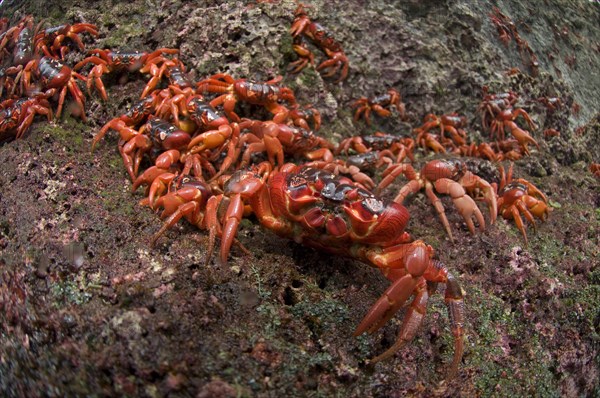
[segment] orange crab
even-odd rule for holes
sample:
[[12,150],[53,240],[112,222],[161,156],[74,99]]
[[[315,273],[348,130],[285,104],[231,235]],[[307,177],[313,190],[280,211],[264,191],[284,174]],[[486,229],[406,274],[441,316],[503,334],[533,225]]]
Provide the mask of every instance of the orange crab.
[[13,138],[20,139],[32,123],[36,113],[47,117],[48,121],[52,121],[52,112],[49,104],[46,98],[41,96],[31,98],[11,99],[3,101],[0,105],[0,142],[8,141]]
[[24,91],[29,91],[32,86],[31,79],[32,74],[39,76],[42,83],[43,89],[47,90],[45,95],[49,97],[59,93],[59,102],[55,117],[60,118],[67,91],[67,89],[76,102],[79,115],[84,122],[86,121],[85,108],[85,97],[77,84],[76,79],[86,82],[86,78],[75,71],[61,61],[50,57],[45,56],[38,60],[35,59],[29,62],[25,67],[23,71],[23,81]]
[[474,217],[477,221],[481,231],[485,229],[485,219],[471,195],[481,193],[488,206],[490,215],[490,224],[495,221],[497,213],[497,202],[495,193],[493,188],[487,181],[467,170],[466,164],[458,159],[447,159],[429,161],[418,174],[410,164],[393,164],[386,169],[383,174],[384,178],[379,185],[377,191],[382,190],[394,181],[401,173],[410,181],[401,188],[394,201],[402,204],[408,195],[416,193],[424,188],[428,198],[436,210],[450,239],[454,239],[441,201],[434,193],[449,194],[471,233],[475,234]]
[[[104,101],[108,100],[104,85],[101,78],[104,74],[116,71],[126,71],[131,72],[138,71],[150,63],[157,64],[152,61],[156,58],[166,61],[162,54],[179,54],[179,49],[160,48],[150,53],[139,51],[124,51],[116,50],[94,49],[87,52],[92,55],[86,58],[75,65],[73,69],[78,70],[82,68],[89,63],[94,64],[87,77],[87,88],[90,93],[93,85],[99,91]],[[149,89],[143,92],[148,93]]]
[[528,244],[527,236],[521,215],[536,229],[535,217],[545,222],[548,215],[551,210],[548,206],[548,201],[546,197],[536,186],[524,179],[519,179],[513,180],[512,176],[513,170],[513,164],[511,164],[508,172],[506,175],[503,167],[499,168],[501,178],[500,185],[498,189],[498,214],[507,219],[513,219],[523,236],[526,247]]

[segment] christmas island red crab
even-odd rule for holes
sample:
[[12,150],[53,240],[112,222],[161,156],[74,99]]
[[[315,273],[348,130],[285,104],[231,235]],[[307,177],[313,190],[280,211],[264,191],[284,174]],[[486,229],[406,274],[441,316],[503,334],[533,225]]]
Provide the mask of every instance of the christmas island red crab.
[[252,155],[261,152],[266,152],[268,156],[270,164],[274,166],[282,166],[284,163],[284,154],[286,154],[298,157],[302,156],[307,159],[312,160],[322,159],[328,162],[333,161],[332,144],[322,137],[315,135],[312,131],[297,127],[270,121],[266,122],[246,119],[240,123],[240,130],[248,129],[250,132],[243,134],[240,140],[240,147],[244,147],[243,143],[248,145],[244,152],[240,166],[242,168],[248,164]]
[[282,77],[280,76],[263,83],[252,82],[245,79],[235,79],[229,75],[221,73],[214,75],[209,78],[197,83],[197,92],[202,94],[209,93],[215,93],[222,94],[210,102],[211,106],[216,107],[222,104],[225,113],[232,121],[239,122],[240,118],[234,111],[237,101],[242,101],[252,104],[264,106],[272,114],[274,123],[285,123],[290,116],[290,110],[279,102],[286,101],[292,108],[297,106],[294,92],[288,88],[276,84],[281,81]]
[[370,116],[372,111],[382,117],[387,117],[391,115],[391,111],[388,108],[394,107],[399,113],[401,118],[405,119],[405,106],[402,102],[400,93],[394,89],[390,88],[386,94],[368,98],[366,97],[362,97],[353,103],[352,107],[357,108],[354,115],[354,120],[357,121],[363,116],[368,126],[371,124]]
[[103,74],[115,71],[124,71],[133,72],[138,71],[143,67],[151,62],[155,58],[160,57],[164,54],[179,54],[179,49],[160,48],[150,53],[136,50],[131,51],[96,49],[90,50],[88,54],[95,54],[88,57],[78,63],[74,66],[74,70],[79,70],[89,63],[91,63],[95,65],[88,74],[87,79],[87,84],[88,92],[91,92],[93,84],[101,95],[104,100],[108,100],[104,85],[101,79]]
[[454,375],[462,357],[464,316],[462,292],[456,280],[440,262],[432,259],[433,249],[421,241],[413,241],[404,229],[409,217],[408,211],[402,205],[383,201],[370,192],[356,186],[351,180],[322,170],[287,164],[279,172],[271,173],[254,170],[240,171],[233,175],[225,186],[225,193],[231,200],[222,227],[221,261],[225,261],[242,215],[244,202],[249,205],[263,226],[279,235],[318,249],[359,260],[382,271],[392,284],[375,304],[359,325],[354,334],[372,333],[381,328],[404,304],[413,293],[414,298],[407,312],[396,343],[387,351],[372,360],[376,362],[391,356],[406,344],[413,339],[423,319],[429,295],[428,283],[442,282],[447,283],[446,298],[455,339],[455,353],[450,373]]
[[519,97],[516,93],[511,91],[497,94],[489,94],[487,86],[484,86],[483,91],[483,99],[478,108],[481,115],[481,123],[484,129],[490,128],[492,122],[496,116],[504,110],[510,108],[518,101]]
[[[463,292],[458,282],[441,262],[433,259],[434,253],[432,247],[419,240],[413,240],[404,230],[409,218],[408,210],[400,204],[383,200],[357,185],[352,180],[318,169],[288,164],[273,173],[269,164],[265,162],[248,169],[235,172],[224,185],[224,194],[215,196],[200,189],[186,191],[187,199],[182,194],[170,201],[169,207],[162,201],[169,218],[158,233],[162,233],[182,217],[192,218],[196,225],[209,229],[212,242],[215,236],[221,236],[220,259],[225,264],[247,204],[263,226],[281,236],[330,253],[356,259],[379,269],[392,283],[363,319],[355,331],[355,336],[365,332],[373,333],[383,327],[410,298],[414,297],[406,312],[397,340],[389,349],[370,361],[375,362],[390,357],[415,337],[424,318],[429,297],[438,281],[446,284],[445,300],[449,312],[452,332],[455,340],[453,360],[449,371],[450,378],[456,373],[463,354],[464,322]],[[217,216],[218,202],[228,202],[227,211],[221,217]]]
[[34,59],[25,66],[23,73],[24,92],[29,92],[31,85],[31,74],[39,75],[43,87],[46,91],[48,98],[58,92],[59,94],[59,101],[55,117],[60,118],[67,90],[70,92],[77,104],[79,115],[84,122],[86,121],[84,101],[85,103],[85,98],[76,82],[76,78],[86,82],[86,78],[76,72],[59,60],[45,56],[38,60]]
[[600,178],[600,163],[591,163],[589,170],[595,177]]
[[16,26],[10,28],[0,36],[0,59],[8,44],[12,44],[13,55],[12,66],[22,66],[28,63],[33,58],[33,39],[39,29],[41,22],[34,30],[33,23],[33,17],[29,15],[23,18]]
[[511,108],[507,108],[498,113],[492,123],[491,128],[492,136],[497,136],[500,140],[504,140],[505,130],[508,130],[517,141],[526,155],[529,154],[528,144],[532,144],[539,148],[539,144],[537,142],[530,134],[527,130],[523,130],[514,122],[517,117],[523,116],[531,130],[537,128],[526,111],[520,108],[515,109]]
[[12,99],[6,100],[0,103],[0,143],[14,138],[19,139],[30,126],[36,114],[45,115],[50,123],[52,116],[50,105],[44,96],[30,98]]
[[161,92],[154,92],[151,96],[143,98],[134,104],[122,115],[113,119],[106,123],[94,137],[92,143],[92,151],[99,142],[109,130],[116,130],[123,137],[128,136],[132,137],[138,134],[135,127],[145,122],[149,116],[153,114],[165,99]]
[[470,232],[475,234],[475,228],[472,218],[476,219],[481,230],[485,230],[485,219],[472,197],[477,194],[483,194],[483,199],[488,205],[490,216],[490,223],[494,223],[498,212],[496,196],[493,188],[487,181],[467,170],[466,164],[458,159],[447,159],[429,161],[418,174],[410,164],[393,164],[384,171],[383,178],[378,187],[377,191],[382,190],[394,181],[401,173],[411,181],[402,187],[393,201],[402,204],[408,195],[416,193],[424,188],[428,198],[436,210],[450,239],[454,239],[441,201],[434,192],[450,195],[454,203],[467,225]]
[[414,140],[409,137],[398,135],[393,135],[380,132],[375,132],[374,134],[365,136],[354,136],[343,140],[335,150],[335,154],[346,153],[351,149],[360,154],[378,150],[382,156],[387,156],[399,163],[407,157],[412,161],[414,160],[413,156]]
[[[466,117],[454,113],[449,115],[443,115],[440,117],[434,114],[429,114],[425,116],[423,125],[415,129],[415,133],[417,133],[416,142],[428,141],[421,136],[430,132],[431,130],[439,127],[440,137],[439,141],[442,145],[446,144],[451,147],[455,148],[462,145],[465,145],[467,141],[467,133],[462,129],[466,124]],[[451,138],[449,139],[445,137],[444,133],[449,133]]]
[[94,144],[110,129],[114,129],[120,134],[119,150],[126,168],[132,180],[136,181],[140,163],[144,155],[154,148],[166,150],[185,150],[191,140],[191,136],[187,133],[177,128],[171,124],[150,114],[147,120],[138,131],[130,127],[121,119],[114,119],[101,130],[94,139]]
[[545,221],[551,209],[547,206],[548,202],[546,197],[540,190],[527,180],[521,179],[512,180],[513,165],[511,163],[508,173],[506,174],[503,167],[499,168],[501,178],[500,185],[498,189],[498,208],[499,214],[506,219],[513,219],[522,234],[527,247],[528,242],[524,224],[521,215],[536,229],[535,217]]
[[72,25],[66,24],[48,28],[42,31],[35,36],[34,42],[34,46],[37,51],[41,49],[46,56],[59,57],[64,59],[70,48],[62,45],[65,39],[69,39],[74,43],[75,43],[80,51],[84,51],[85,48],[83,43],[79,37],[79,33],[86,32],[96,37],[98,36],[98,31],[95,25],[87,23],[77,23]]
[[299,4],[295,12],[295,19],[290,30],[294,40],[293,49],[300,58],[290,65],[291,73],[299,73],[309,62],[314,64],[314,56],[302,38],[307,37],[319,48],[327,55],[329,59],[322,62],[316,69],[325,71],[324,77],[331,77],[339,72],[340,76],[336,82],[340,82],[346,78],[348,73],[348,60],[340,44],[328,34],[324,27],[317,23],[311,21],[304,10],[305,5]]

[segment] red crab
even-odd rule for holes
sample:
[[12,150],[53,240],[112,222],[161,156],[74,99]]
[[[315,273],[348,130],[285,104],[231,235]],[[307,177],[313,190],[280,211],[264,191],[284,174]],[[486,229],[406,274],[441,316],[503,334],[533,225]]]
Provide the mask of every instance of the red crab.
[[357,259],[381,270],[392,284],[374,305],[353,334],[373,333],[383,327],[413,294],[413,299],[407,311],[396,342],[387,351],[371,360],[376,362],[391,356],[414,338],[423,320],[429,295],[433,290],[428,288],[431,283],[441,282],[446,283],[446,302],[450,315],[455,342],[454,358],[450,370],[450,376],[455,373],[462,357],[464,312],[462,291],[457,281],[438,260],[433,260],[433,249],[422,241],[414,241],[404,229],[409,218],[408,211],[402,205],[382,200],[370,192],[357,186],[350,180],[322,170],[287,164],[278,172],[270,173],[268,166],[235,173],[225,186],[224,194],[230,198],[230,203],[222,223],[221,261],[225,262],[244,210],[244,204],[249,204],[253,212],[263,226],[279,235],[309,246],[335,254]]
[[600,163],[592,163],[590,166],[590,171],[595,177],[600,178]]
[[[373,333],[383,327],[406,302],[414,295],[405,315],[396,343],[370,362],[376,362],[390,357],[415,337],[423,320],[428,300],[435,284],[441,282],[446,284],[445,300],[450,314],[451,326],[455,341],[455,351],[449,374],[451,378],[456,373],[463,354],[464,318],[463,293],[457,281],[440,261],[433,259],[434,250],[422,241],[414,241],[404,229],[409,218],[408,211],[401,204],[384,201],[347,178],[335,175],[323,170],[289,164],[284,165],[279,172],[272,172],[269,163],[264,163],[234,173],[225,184],[223,194],[215,196],[200,190],[189,194],[190,199],[181,196],[171,199],[172,208],[165,207],[165,215],[171,215],[155,238],[182,217],[194,218],[195,224],[210,230],[210,242],[217,236],[221,236],[220,260],[225,263],[247,205],[263,226],[279,235],[327,252],[356,259],[379,269],[392,283],[360,323],[353,335]],[[228,203],[226,212],[219,216],[216,211],[220,203]]]
[[306,37],[309,39],[327,55],[329,59],[322,62],[316,69],[325,71],[324,77],[331,77],[339,72],[340,76],[336,82],[340,82],[346,78],[348,73],[348,59],[345,54],[340,43],[333,39],[324,28],[319,24],[311,21],[304,10],[305,5],[299,4],[295,12],[295,19],[290,30],[291,34],[294,39],[293,49],[300,58],[293,62],[290,66],[292,73],[298,73],[309,63],[314,64],[314,56],[305,43],[302,37]]
[[483,142],[479,145],[472,143],[469,145],[462,145],[455,149],[452,153],[465,157],[478,157],[494,161],[500,160],[504,157],[502,153],[496,153],[490,144]]
[[21,19],[19,23],[13,27],[9,28],[7,31],[0,35],[0,59],[8,44],[12,44],[12,51],[13,53],[12,66],[22,66],[30,62],[34,55],[33,46],[33,39],[40,27],[41,23],[34,29],[33,24],[33,17],[29,15]]
[[505,136],[505,130],[508,130],[517,141],[526,155],[529,154],[528,144],[532,144],[539,148],[539,145],[536,140],[532,137],[528,131],[520,128],[514,121],[519,116],[523,116],[530,128],[533,129],[537,128],[525,110],[519,108],[515,109],[509,108],[501,111],[492,122],[491,127],[492,136],[496,136],[500,140],[504,140]]
[[101,95],[104,100],[108,100],[104,85],[101,79],[103,74],[116,71],[124,71],[133,72],[138,71],[143,67],[151,62],[155,58],[160,57],[164,54],[179,54],[179,49],[160,48],[150,53],[144,52],[136,50],[132,51],[110,50],[98,49],[90,50],[88,54],[96,54],[86,58],[75,65],[74,70],[79,70],[89,63],[96,65],[91,70],[88,75],[87,88],[90,93],[93,84]]
[[280,101],[285,101],[291,106],[296,107],[296,100],[294,94],[291,89],[276,84],[281,81],[282,77],[280,76],[263,83],[250,82],[245,79],[241,79],[237,80],[226,74],[216,74],[202,81],[197,84],[197,91],[202,94],[207,93],[215,93],[222,94],[210,102],[211,106],[215,107],[222,105],[225,112],[228,117],[235,122],[239,122],[240,118],[234,111],[237,101],[242,101],[252,104],[264,106],[272,114],[274,123],[285,123],[290,115],[289,109],[281,104]]
[[500,114],[502,111],[512,107],[520,99],[516,93],[511,91],[497,94],[489,94],[487,87],[484,87],[483,93],[484,97],[478,109],[481,115],[481,123],[484,129],[489,129],[497,114]]
[[467,170],[465,163],[458,159],[447,159],[429,161],[418,174],[410,164],[394,164],[384,171],[382,180],[378,186],[378,190],[385,188],[398,176],[402,174],[411,181],[403,186],[394,201],[402,204],[408,195],[416,193],[424,188],[428,198],[436,210],[450,239],[454,239],[441,201],[434,193],[449,194],[467,225],[470,232],[475,234],[475,228],[472,218],[476,219],[481,230],[485,230],[485,220],[477,205],[471,196],[481,193],[488,206],[490,215],[490,223],[494,222],[498,213],[496,196],[493,188],[487,181]]
[[123,138],[126,134],[131,137],[139,133],[134,129],[139,125],[146,122],[147,118],[155,112],[157,108],[165,99],[161,94],[161,92],[154,92],[150,97],[146,97],[138,101],[128,109],[126,113],[107,122],[94,137],[92,143],[92,151],[110,129],[118,131]]
[[414,139],[400,135],[393,135],[380,132],[373,133],[375,134],[364,136],[354,136],[343,140],[335,150],[335,154],[346,153],[351,149],[360,154],[375,151],[380,152],[382,156],[387,156],[400,164],[407,156],[412,162],[413,158]]
[[322,159],[327,162],[331,162],[333,159],[332,149],[333,145],[325,139],[316,135],[311,131],[302,128],[269,121],[265,122],[245,119],[240,125],[241,130],[247,129],[250,131],[242,135],[240,142],[240,147],[244,147],[243,143],[248,145],[244,152],[240,166],[242,168],[248,165],[251,156],[256,153],[262,152],[266,152],[268,156],[270,164],[274,166],[282,166],[284,163],[284,154],[291,155],[297,157],[301,156],[307,159],[312,160]]
[[19,139],[31,125],[36,114],[45,115],[50,122],[52,119],[52,112],[46,97],[40,97],[13,99],[6,100],[0,103],[0,143],[14,138]]
[[85,103],[85,98],[77,84],[76,79],[86,81],[86,78],[76,72],[59,60],[45,56],[38,60],[30,61],[25,67],[23,73],[23,81],[26,93],[30,88],[31,75],[32,73],[40,77],[43,88],[49,96],[59,93],[59,102],[55,117],[60,118],[67,91],[69,91],[77,104],[79,115],[83,121],[86,121],[84,101]]
[[15,67],[0,67],[0,98],[2,98],[6,89],[7,99],[13,97],[13,95],[17,96],[21,95],[18,89],[17,91],[19,81],[22,75],[23,66],[19,66]]
[[[466,144],[467,140],[466,132],[462,129],[466,124],[466,118],[455,113],[448,115],[443,115],[440,117],[434,114],[429,114],[425,116],[423,125],[415,129],[417,136],[416,141],[420,143],[423,141],[427,147],[427,140],[423,135],[430,133],[431,130],[439,127],[439,133],[440,139],[436,140],[441,144],[455,148]],[[444,133],[450,133],[450,139],[445,137]]]
[[161,80],[163,76],[167,76],[171,85],[181,90],[188,88],[190,93],[192,92],[193,82],[187,78],[184,64],[178,58],[170,59],[166,59],[163,57],[157,57],[145,63],[147,64],[139,70],[142,73],[150,73],[151,77],[144,89],[141,95],[141,99],[152,92]]
[[499,168],[501,179],[498,191],[498,210],[500,215],[506,219],[513,219],[522,234],[527,247],[528,242],[524,224],[521,215],[536,229],[535,217],[545,221],[551,209],[547,206],[548,202],[546,196],[534,185],[528,181],[523,179],[519,179],[513,180],[512,176],[513,168],[512,163],[506,175],[503,167]]
[[123,159],[126,168],[132,180],[136,180],[141,161],[145,153],[149,152],[153,148],[165,150],[175,149],[180,150],[187,149],[187,146],[191,140],[191,136],[187,133],[177,128],[169,123],[154,116],[150,115],[147,120],[138,131],[126,125],[126,123],[116,123],[108,127],[118,131],[120,135],[119,150]]
[[370,116],[372,111],[382,117],[387,117],[391,115],[391,111],[388,108],[394,107],[399,113],[401,118],[405,119],[405,106],[402,102],[400,93],[394,89],[390,88],[386,94],[381,95],[369,98],[363,97],[355,101],[351,106],[357,108],[354,115],[354,120],[358,121],[362,115],[364,117],[366,122],[369,126],[371,123]]
[[60,56],[61,59],[64,59],[70,48],[62,45],[65,39],[69,39],[74,43],[75,43],[80,51],[84,51],[85,49],[83,43],[79,37],[79,33],[86,32],[94,36],[98,36],[98,31],[95,25],[87,23],[77,23],[72,25],[66,24],[48,28],[37,34],[34,39],[34,46],[37,51],[41,49],[46,56],[56,57]]
[[[192,132],[199,128],[202,129],[217,129],[220,125],[225,125],[230,123],[226,116],[221,112],[217,111],[203,96],[187,89],[182,89],[176,86],[170,85],[167,91],[171,91],[172,95],[165,100],[156,111],[157,115],[165,120],[172,118],[174,124],[187,131]],[[187,120],[180,120],[180,116],[184,116]]]
[[[352,158],[363,157],[361,158],[372,157],[376,157],[378,152],[367,152],[367,153],[351,156],[345,161],[339,158],[335,158],[331,161],[317,160],[309,162],[305,166],[327,171],[336,175],[347,176],[359,186],[369,190],[375,189],[376,185],[370,176],[362,172],[364,171],[361,167],[377,166],[378,161],[373,161],[371,165],[367,166],[368,160],[353,162]],[[383,163],[387,160],[393,162],[392,160],[385,157],[383,157],[379,160]],[[360,166],[356,164],[360,162]]]

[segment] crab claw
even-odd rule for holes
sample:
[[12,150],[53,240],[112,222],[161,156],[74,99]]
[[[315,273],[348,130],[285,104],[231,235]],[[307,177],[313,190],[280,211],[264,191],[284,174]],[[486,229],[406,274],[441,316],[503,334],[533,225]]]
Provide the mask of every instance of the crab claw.
[[517,141],[525,153],[525,154],[529,154],[528,144],[534,144],[539,150],[539,145],[535,139],[529,134],[529,132],[518,127],[513,121],[508,121],[504,123],[510,130],[510,131],[513,136]]
[[[486,203],[489,209],[490,217],[490,224],[494,224],[498,213],[497,196],[492,186],[485,180],[469,171],[467,171],[463,177],[459,181],[462,186],[469,192],[477,191],[483,193],[483,199]],[[476,196],[472,194],[471,196]]]
[[442,178],[435,181],[435,188],[437,192],[450,195],[456,207],[466,223],[471,234],[475,234],[475,227],[472,218],[475,217],[479,225],[481,231],[485,231],[485,220],[481,212],[472,198],[466,194],[465,189],[457,182],[446,178]]

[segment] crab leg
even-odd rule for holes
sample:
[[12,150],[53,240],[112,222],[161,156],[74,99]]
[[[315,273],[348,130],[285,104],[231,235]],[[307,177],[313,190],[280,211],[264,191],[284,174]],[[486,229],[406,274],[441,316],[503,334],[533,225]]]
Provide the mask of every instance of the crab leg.
[[[427,184],[425,188],[425,193],[432,205],[435,209],[451,241],[454,242],[453,237],[448,220],[445,213],[445,209],[443,205],[441,200],[435,194],[430,183]],[[443,191],[439,193],[444,193]]]
[[[448,310],[451,328],[454,338],[454,354],[452,363],[448,374],[448,378],[454,377],[458,370],[464,351],[464,322],[465,316],[464,309],[463,292],[456,278],[446,271],[446,281],[445,302]],[[440,262],[434,262],[436,266],[443,267],[441,270],[446,270]]]
[[388,358],[394,355],[398,351],[407,343],[413,340],[426,314],[426,309],[429,297],[426,281],[422,278],[416,288],[415,296],[410,306],[407,310],[397,339],[395,343],[383,353],[371,359],[371,363],[375,363]]
[[[366,253],[370,263],[382,268],[384,272],[404,267],[408,272],[396,280],[391,285],[371,308],[368,313],[363,319],[353,334],[357,336],[365,332],[373,333],[383,326],[403,305],[412,294],[419,283],[422,275],[426,268],[429,261],[426,245],[420,241],[409,244],[401,244],[380,251],[373,250]],[[397,277],[393,273],[390,277]]]

